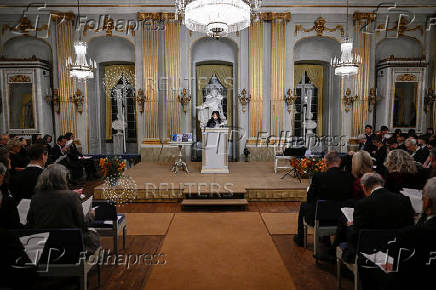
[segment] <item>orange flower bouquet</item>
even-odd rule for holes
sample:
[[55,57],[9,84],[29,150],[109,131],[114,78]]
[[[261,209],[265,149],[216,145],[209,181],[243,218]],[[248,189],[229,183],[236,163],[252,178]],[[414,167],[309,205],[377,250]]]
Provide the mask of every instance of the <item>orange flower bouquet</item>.
[[108,177],[119,178],[123,173],[126,167],[126,162],[112,157],[108,157],[104,158],[100,158],[99,163],[99,165],[102,170],[104,177]]
[[315,173],[322,172],[326,171],[326,165],[323,159],[322,158],[308,157],[310,158],[306,157],[305,158],[299,159],[296,158],[291,160],[291,161],[290,165],[297,170],[301,177],[306,178],[312,178]]

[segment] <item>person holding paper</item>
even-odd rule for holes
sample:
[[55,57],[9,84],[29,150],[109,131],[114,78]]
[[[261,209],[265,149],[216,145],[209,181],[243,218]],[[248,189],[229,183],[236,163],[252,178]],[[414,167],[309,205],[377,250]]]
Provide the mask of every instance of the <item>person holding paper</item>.
[[67,178],[68,170],[63,166],[59,164],[52,164],[45,169],[38,179],[36,187],[36,192],[32,199],[27,218],[27,225],[31,228],[39,229],[74,228],[80,228],[83,232],[86,249],[90,252],[94,252],[99,247],[99,238],[96,232],[88,230],[88,225],[93,222],[95,213],[91,209],[85,218],[82,205],[79,195],[75,191],[69,190]]

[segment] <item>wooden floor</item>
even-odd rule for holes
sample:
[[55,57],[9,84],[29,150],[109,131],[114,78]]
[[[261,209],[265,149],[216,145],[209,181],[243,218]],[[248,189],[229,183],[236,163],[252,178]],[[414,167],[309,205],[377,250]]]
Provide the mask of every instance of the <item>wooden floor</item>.
[[[309,248],[305,249],[297,246],[292,242],[293,235],[272,235],[271,237],[297,289],[326,289],[330,290],[336,289],[336,266],[326,262],[322,262],[317,265],[312,255],[312,246],[311,239],[309,239]],[[115,266],[102,266],[102,284],[100,289],[144,289],[148,278],[151,273],[152,266],[138,265],[127,269],[125,265],[119,265]],[[127,248],[125,252],[122,249],[120,253],[130,254],[159,253],[163,243],[165,236],[127,236]],[[177,213],[182,211],[180,203],[139,203],[124,205],[119,208],[119,212],[132,213]],[[298,212],[299,206],[299,202],[250,202],[246,211],[264,213],[281,213]],[[352,289],[352,277],[344,271],[342,289]],[[97,276],[95,270],[89,274],[89,289],[98,289],[97,284]],[[108,238],[103,238],[102,243],[103,248],[108,249],[112,249],[112,240]]]

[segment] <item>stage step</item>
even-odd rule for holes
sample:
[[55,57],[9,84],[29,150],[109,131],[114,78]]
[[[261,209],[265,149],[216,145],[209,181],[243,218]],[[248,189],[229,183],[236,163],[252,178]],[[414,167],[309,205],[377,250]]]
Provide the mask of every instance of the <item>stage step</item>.
[[245,199],[184,199],[181,204],[182,208],[187,206],[191,207],[196,206],[194,207],[221,206],[239,206],[244,207],[248,205],[248,201]]

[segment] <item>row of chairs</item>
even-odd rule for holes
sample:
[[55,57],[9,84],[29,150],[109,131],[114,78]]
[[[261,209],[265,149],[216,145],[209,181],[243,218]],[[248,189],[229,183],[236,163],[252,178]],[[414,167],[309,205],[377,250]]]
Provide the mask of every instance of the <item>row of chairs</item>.
[[[304,220],[304,247],[307,248],[307,232],[309,227],[313,229],[313,252],[317,264],[319,257],[319,239],[322,237],[334,235],[337,229],[337,219],[340,214],[340,205],[334,201],[319,200],[316,205],[315,220],[313,227]],[[359,239],[356,253],[373,253],[378,251],[387,252],[387,248],[390,241],[394,239],[397,232],[396,230],[361,230],[359,234]],[[337,246],[336,251],[337,273],[337,287],[341,289],[342,267],[343,265],[352,272],[354,277],[354,289],[358,290],[360,285],[358,266],[367,262],[361,255],[356,254],[354,263],[350,263],[342,259],[343,248]]]
[[[90,270],[95,267],[97,268],[98,285],[100,286],[100,262],[96,262],[101,258],[101,246],[93,253],[88,253],[88,260],[93,262],[91,263],[83,261],[83,255],[85,248],[81,229],[21,229],[15,231],[19,237],[29,236],[44,233],[49,233],[48,237],[36,268],[39,276],[50,277],[78,277],[80,282],[80,289],[87,289],[87,277]],[[113,237],[113,249],[114,257],[118,257],[118,236],[121,232],[123,236],[123,247],[125,250],[126,244],[126,239],[127,221],[125,215],[117,213],[116,203],[106,200],[100,200],[92,202],[92,207],[96,207],[95,223],[89,226],[94,229],[102,236],[108,236]],[[57,253],[62,253],[62,255],[54,254],[53,249]]]

